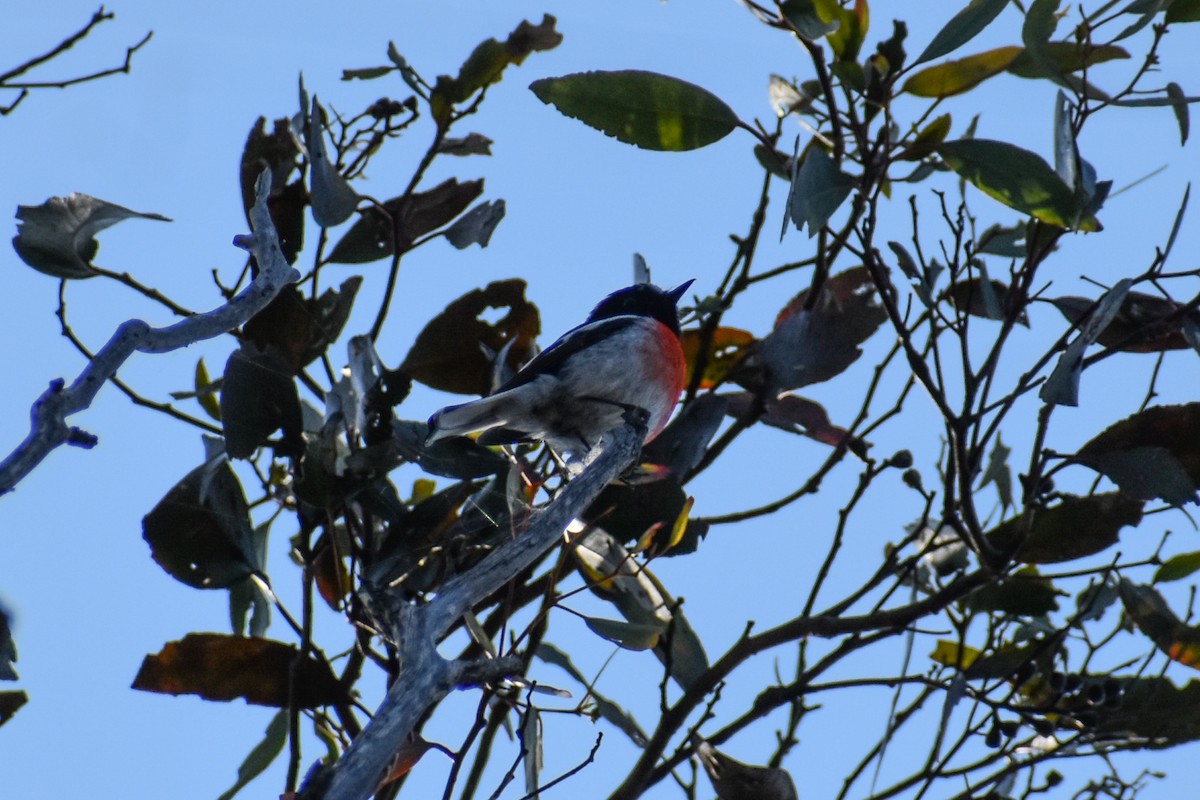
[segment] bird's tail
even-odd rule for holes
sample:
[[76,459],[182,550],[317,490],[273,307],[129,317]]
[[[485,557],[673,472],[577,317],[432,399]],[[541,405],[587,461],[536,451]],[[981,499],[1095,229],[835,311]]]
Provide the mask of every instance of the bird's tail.
[[431,444],[441,439],[456,436],[464,436],[487,431],[505,426],[508,421],[503,413],[505,400],[503,393],[458,405],[448,406],[435,414],[429,421],[429,433],[426,443]]

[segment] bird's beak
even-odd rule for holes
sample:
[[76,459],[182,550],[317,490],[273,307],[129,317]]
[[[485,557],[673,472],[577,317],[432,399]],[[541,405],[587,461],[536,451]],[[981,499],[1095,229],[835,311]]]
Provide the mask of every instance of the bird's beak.
[[681,298],[691,285],[694,283],[695,279],[690,279],[671,290],[666,293],[677,304]]

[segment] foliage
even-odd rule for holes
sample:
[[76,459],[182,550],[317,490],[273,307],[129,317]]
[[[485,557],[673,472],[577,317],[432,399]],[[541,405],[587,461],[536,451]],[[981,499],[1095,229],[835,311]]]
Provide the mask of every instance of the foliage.
[[[963,54],[1008,3],[972,0],[909,62],[903,22],[864,56],[872,22],[867,1],[790,0],[773,5],[746,3],[758,22],[793,40],[812,68],[810,81],[771,80],[778,119],[746,121],[712,92],[675,77],[640,71],[587,72],[533,81],[536,98],[617,140],[650,150],[691,151],[737,135],[757,155],[763,186],[730,265],[697,265],[704,291],[684,321],[689,383],[676,419],[643,453],[644,475],[604,489],[561,549],[541,554],[513,580],[452,622],[460,665],[495,661],[508,671],[481,688],[476,718],[464,718],[446,793],[475,794],[502,727],[520,731],[514,764],[532,793],[540,783],[542,697],[564,695],[526,680],[545,664],[563,670],[583,697],[566,712],[595,720],[642,748],[610,796],[631,799],[672,778],[687,797],[698,791],[688,758],[719,743],[781,711],[776,751],[757,760],[771,771],[787,765],[824,692],[885,686],[897,692],[878,742],[861,742],[861,761],[844,786],[854,796],[1026,797],[1062,782],[1056,758],[1182,744],[1200,738],[1200,685],[1175,666],[1200,667],[1200,632],[1157,587],[1195,574],[1200,557],[1164,535],[1145,559],[1114,555],[1118,542],[1154,540],[1152,519],[1183,518],[1200,485],[1200,404],[1150,406],[1155,387],[1115,386],[1137,410],[1108,424],[1072,453],[1053,449],[1057,406],[1088,402],[1087,370],[1109,357],[1154,358],[1200,346],[1199,302],[1174,296],[1198,271],[1166,271],[1187,198],[1150,263],[1092,297],[1048,296],[1046,273],[1068,257],[1074,237],[1098,235],[1111,185],[1080,152],[1081,132],[1112,107],[1170,106],[1186,143],[1190,98],[1176,85],[1148,87],[1160,40],[1172,26],[1195,20],[1194,2],[1081,8],[1070,32],[1053,38],[1069,16],[1056,0],[1028,3],[1018,44]],[[187,634],[144,660],[135,689],[271,705],[281,709],[227,797],[311,730],[331,755],[303,785],[298,745],[289,749],[288,791],[315,798],[367,736],[357,687],[407,682],[396,621],[472,581],[499,545],[522,535],[567,481],[554,458],[537,444],[505,450],[462,440],[425,444],[426,425],[404,404],[414,381],[447,392],[482,395],[534,355],[541,317],[518,277],[470,289],[431,319],[395,369],[375,355],[406,255],[436,239],[485,248],[505,209],[470,172],[470,159],[491,154],[488,137],[462,130],[497,81],[563,40],[550,16],[478,45],[455,74],[428,80],[392,46],[384,66],[346,69],[344,80],[396,81],[408,96],[382,99],[354,115],[331,114],[302,87],[296,116],[254,121],[241,158],[243,206],[249,213],[260,168],[269,167],[272,217],[285,255],[304,275],[230,338],[230,358],[217,378],[199,361],[194,386],[175,395],[208,419],[162,403],[159,408],[211,435],[206,457],[146,513],[143,534],[157,563],[189,588],[229,592],[232,634]],[[833,472],[854,478],[848,497],[820,499],[839,510],[836,529],[811,534],[827,548],[796,616],[711,654],[652,562],[703,554],[706,536],[817,494]],[[724,466],[727,447],[757,424],[805,436],[823,447],[824,460],[779,501],[718,516],[694,516],[689,483]],[[82,195],[21,208],[16,250],[33,267],[64,279],[119,276],[92,266],[97,229],[142,214]],[[955,122],[944,105],[1004,71],[1058,87],[1053,165],[1021,143],[990,140]],[[661,688],[661,708],[626,708],[552,642],[568,616],[579,615],[598,646],[637,650]],[[843,565],[847,530],[893,476],[920,500],[919,519],[873,518],[896,533],[884,554],[855,553],[859,586],[831,601],[828,576]],[[369,330],[350,335],[345,369],[333,362],[360,285],[357,277],[321,291],[328,264],[387,264],[388,282]],[[935,463],[872,452],[872,436],[912,418],[919,393],[934,407],[942,450]],[[387,200],[367,196],[363,176],[375,153],[426,125],[433,141]],[[926,764],[894,785],[866,788],[868,767],[884,759],[889,740],[933,721]],[[372,784],[385,797],[404,793],[406,771],[434,746],[420,738],[426,714],[395,740]],[[861,402],[830,409],[796,391],[842,377],[873,345],[880,356]],[[763,652],[791,665],[745,709],[722,702],[723,681]],[[742,293],[768,281],[790,300],[755,332],[723,324]],[[765,266],[755,259],[771,196],[782,200],[793,260]],[[851,656],[905,638],[915,669],[875,659],[873,677],[840,677]],[[1035,303],[1051,303],[1064,319],[1040,330],[1037,350],[1013,343]],[[264,573],[267,536],[284,529],[299,576]],[[316,642],[312,623],[321,603],[350,622],[342,636]],[[912,242],[879,241],[879,218],[912,215]],[[278,602],[271,584],[298,578],[307,601],[298,616]],[[586,616],[571,604],[584,588],[613,608],[613,617]],[[465,175],[430,186],[430,167],[452,159]],[[408,463],[425,474],[410,487],[397,485],[393,470]],[[812,135],[788,148],[784,125],[799,120]],[[175,312],[181,307],[127,277],[122,282]],[[1104,90],[1091,69],[1102,63],[1123,72]],[[1034,430],[1025,438],[1016,408],[1036,407]],[[1146,29],[1145,53],[1130,58],[1130,37]],[[4,625],[0,669],[11,645]],[[1116,641],[1137,657],[1112,656]],[[1138,782],[1111,775],[1133,794]],[[907,208],[891,196],[915,192]],[[957,176],[957,195],[939,188]]]

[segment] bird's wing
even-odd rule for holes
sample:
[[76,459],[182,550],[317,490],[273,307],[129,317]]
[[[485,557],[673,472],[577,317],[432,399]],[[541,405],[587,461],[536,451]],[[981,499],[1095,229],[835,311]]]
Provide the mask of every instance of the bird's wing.
[[624,315],[583,324],[569,331],[536,356],[495,393],[502,392],[526,384],[541,375],[556,375],[567,359],[572,355],[608,337],[612,336],[634,324],[640,318],[632,315]]

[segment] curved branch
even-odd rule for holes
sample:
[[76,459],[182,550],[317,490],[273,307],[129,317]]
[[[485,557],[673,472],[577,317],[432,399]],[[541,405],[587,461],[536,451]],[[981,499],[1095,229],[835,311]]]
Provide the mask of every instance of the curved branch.
[[69,387],[62,378],[52,380],[49,387],[32,405],[30,434],[0,464],[0,495],[9,492],[53,450],[64,443],[91,448],[98,442],[95,436],[66,423],[69,416],[89,407],[104,384],[114,377],[126,360],[135,352],[154,353],[169,352],[225,333],[243,324],[263,308],[288,284],[296,281],[300,275],[284,259],[267,207],[270,185],[269,170],[259,176],[256,188],[257,198],[249,216],[254,234],[235,237],[233,244],[252,251],[261,269],[254,281],[226,304],[206,313],[197,314],[165,327],[155,328],[136,318],[120,325],[106,344],[100,349]]

